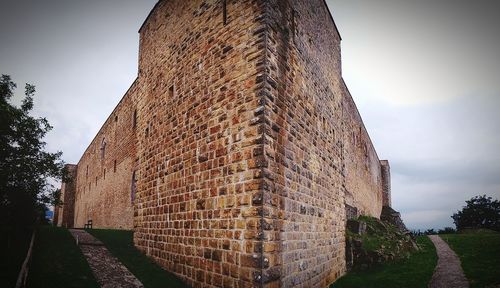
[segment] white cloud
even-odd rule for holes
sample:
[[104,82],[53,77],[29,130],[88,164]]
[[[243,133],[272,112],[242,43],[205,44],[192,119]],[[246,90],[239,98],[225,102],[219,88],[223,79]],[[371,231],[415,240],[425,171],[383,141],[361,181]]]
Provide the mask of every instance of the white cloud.
[[465,1],[417,1],[385,0],[376,1],[358,0],[343,1],[332,0],[328,3],[343,39],[342,46],[343,75],[361,114],[380,158],[391,161],[393,206],[402,212],[402,216],[409,228],[440,228],[452,225],[451,215],[463,206],[474,195],[485,194],[500,198],[500,121],[500,80],[500,36],[492,27],[500,26],[500,20],[493,11],[498,10],[498,1],[486,0],[479,5],[475,2]]
[[442,1],[438,4],[425,1],[397,1],[391,0],[369,1],[360,0],[344,1],[330,0],[329,3],[343,39],[342,43],[343,55],[343,74],[350,84],[351,91],[359,102],[369,99],[386,102],[394,105],[409,106],[439,103],[474,93],[489,94],[500,91],[500,82],[496,80],[500,74],[500,59],[498,55],[500,40],[498,33],[491,29],[492,22],[499,24],[496,16],[490,10],[497,5],[494,1],[484,1],[479,5],[472,2]]
[[428,227],[441,227],[436,229],[447,227],[455,227],[450,222],[444,219],[450,218],[451,219],[449,214],[444,211],[438,210],[421,210],[419,211],[402,213],[402,217],[410,230],[425,230],[430,228]]

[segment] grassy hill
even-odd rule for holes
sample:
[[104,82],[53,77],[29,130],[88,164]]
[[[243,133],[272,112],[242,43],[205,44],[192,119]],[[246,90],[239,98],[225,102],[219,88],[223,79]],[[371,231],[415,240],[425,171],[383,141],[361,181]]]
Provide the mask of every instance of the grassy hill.
[[[419,236],[417,240],[420,250],[411,254],[407,259],[391,261],[375,266],[365,270],[355,270],[348,273],[329,287],[341,288],[360,287],[371,288],[382,287],[386,288],[397,287],[426,287],[432,276],[437,260],[435,249],[432,243],[427,236]],[[499,287],[500,283],[500,233],[484,229],[482,230],[468,230],[461,233],[440,235],[458,255],[462,263],[462,267],[469,281],[472,288],[478,288]]]
[[411,288],[415,288],[426,287],[432,276],[437,261],[437,257],[435,249],[430,239],[426,236],[421,236],[417,238],[417,243],[420,248],[419,250],[411,254],[408,258],[384,263],[370,268],[366,270],[353,270],[330,286],[332,288],[346,288],[353,287],[376,288],[380,287],[389,288],[398,288],[402,287]]
[[500,283],[500,233],[484,229],[482,230],[470,230],[457,234],[452,234],[440,235],[442,239],[446,241],[459,257],[462,263],[462,267],[469,281],[472,288],[477,287],[497,287]]

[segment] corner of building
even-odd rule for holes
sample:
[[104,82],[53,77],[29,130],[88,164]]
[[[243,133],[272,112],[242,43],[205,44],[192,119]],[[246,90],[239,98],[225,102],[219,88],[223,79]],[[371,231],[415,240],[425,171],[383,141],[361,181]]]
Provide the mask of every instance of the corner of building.
[[58,206],[54,207],[55,212],[54,221],[54,225],[68,228],[72,228],[74,225],[74,212],[75,206],[76,184],[76,180],[77,170],[78,166],[74,164],[65,164],[63,169],[63,177],[61,186],[61,190],[60,199],[63,203]]
[[389,161],[387,160],[380,160],[381,173],[382,177],[382,184],[383,206],[387,206],[391,207],[392,206],[391,199],[391,177]]

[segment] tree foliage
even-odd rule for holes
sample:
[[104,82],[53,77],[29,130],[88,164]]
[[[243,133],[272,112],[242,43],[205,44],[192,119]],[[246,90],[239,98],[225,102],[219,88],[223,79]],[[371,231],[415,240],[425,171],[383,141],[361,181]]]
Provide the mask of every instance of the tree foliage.
[[461,210],[451,216],[458,230],[473,228],[473,229],[480,228],[490,229],[500,231],[500,202],[497,200],[492,200],[492,197],[488,197],[485,195],[474,197],[465,202],[468,204]]
[[454,228],[450,227],[446,227],[443,229],[439,229],[437,233],[438,234],[452,234],[456,233],[456,230]]
[[48,179],[60,179],[63,175],[63,163],[61,159],[62,152],[52,153],[45,151],[46,144],[42,139],[52,128],[45,118],[36,118],[30,115],[34,105],[33,100],[35,89],[34,85],[26,84],[25,89],[25,96],[19,108],[10,103],[16,85],[7,74],[0,77],[0,225],[5,226],[24,226],[33,224],[37,218],[43,217],[45,205],[56,202],[58,193]]

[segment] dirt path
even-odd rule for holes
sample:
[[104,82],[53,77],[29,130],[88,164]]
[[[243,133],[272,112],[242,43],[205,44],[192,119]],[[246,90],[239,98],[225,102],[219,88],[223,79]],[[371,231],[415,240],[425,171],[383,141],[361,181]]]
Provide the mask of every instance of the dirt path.
[[77,241],[80,248],[87,260],[100,286],[104,288],[121,287],[129,287],[134,288],[139,287],[143,287],[142,283],[122,264],[112,255],[100,241],[90,234],[83,230],[73,229],[69,229],[70,232]]
[[428,287],[431,288],[466,288],[470,286],[461,267],[460,260],[453,250],[448,245],[448,244],[437,235],[429,235],[430,240],[434,243],[438,257],[438,262],[431,280]]

